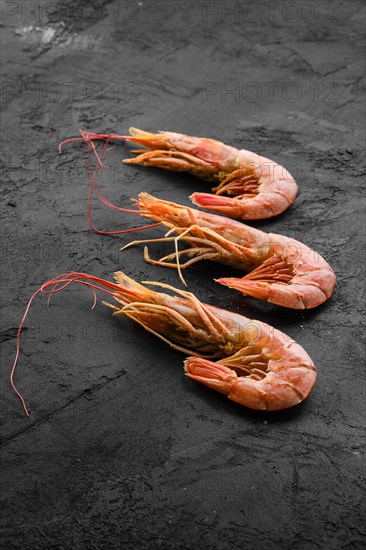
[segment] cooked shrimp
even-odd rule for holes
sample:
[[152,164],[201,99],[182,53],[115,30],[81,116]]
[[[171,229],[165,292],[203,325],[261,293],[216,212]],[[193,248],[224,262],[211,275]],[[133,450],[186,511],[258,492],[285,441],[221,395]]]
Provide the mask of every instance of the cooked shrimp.
[[[157,260],[151,259],[145,247],[145,258],[149,263],[176,268],[180,270],[204,259],[215,261],[249,272],[245,277],[219,278],[217,282],[240,291],[245,295],[249,295],[281,306],[297,309],[306,309],[318,306],[330,297],[335,286],[336,279],[333,270],[321,256],[299,241],[282,235],[267,233],[228,218],[204,212],[170,202],[158,199],[146,193],[141,193],[135,203],[139,208],[141,215],[163,224],[172,232],[177,233],[178,237],[167,236],[163,238],[131,242],[123,248],[139,243],[175,241],[176,248],[174,253]],[[178,251],[178,240],[187,242],[191,247]],[[178,258],[188,255],[189,260],[181,264]]]
[[314,364],[303,348],[279,330],[259,321],[254,321],[240,315],[202,303],[191,293],[179,290],[164,284],[152,282],[143,284],[154,285],[174,292],[176,296],[147,289],[120,272],[115,273],[116,284],[87,274],[74,272],[59,276],[43,284],[30,299],[17,334],[17,351],[10,377],[12,386],[22,402],[25,412],[29,414],[23,397],[15,386],[13,378],[19,355],[20,333],[32,301],[40,293],[51,295],[64,289],[74,282],[89,287],[94,297],[94,306],[96,301],[95,290],[101,290],[114,298],[119,305],[105,304],[113,309],[113,315],[125,315],[165,342],[172,348],[189,355],[184,368],[187,376],[225,395],[235,402],[254,409],[271,411],[288,408],[298,404],[308,396],[315,383],[316,371]]
[[138,154],[136,158],[124,160],[124,163],[158,167],[175,171],[186,171],[203,179],[218,184],[213,190],[215,194],[195,192],[191,197],[194,204],[236,219],[250,220],[270,218],[283,212],[293,203],[298,191],[296,182],[286,169],[274,161],[247,150],[240,150],[212,139],[193,137],[171,132],[164,132],[154,134],[130,127],[130,136],[97,134],[81,130],[82,137],[65,140],[60,146],[67,142],[82,140],[92,145],[101,165],[93,140],[123,140],[132,141],[148,148],[148,152],[144,150],[131,151]]

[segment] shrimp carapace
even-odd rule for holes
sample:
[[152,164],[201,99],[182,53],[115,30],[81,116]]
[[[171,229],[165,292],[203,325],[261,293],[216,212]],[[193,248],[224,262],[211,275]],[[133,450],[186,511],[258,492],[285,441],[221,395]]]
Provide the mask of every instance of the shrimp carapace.
[[[282,332],[262,322],[209,305],[201,303],[192,293],[176,289],[168,285],[154,282],[139,284],[121,272],[115,273],[115,283],[84,273],[71,272],[57,277],[43,284],[33,295],[29,301],[18,330],[16,341],[16,354],[10,377],[11,385],[22,402],[25,412],[29,414],[23,397],[14,383],[14,374],[20,351],[20,334],[29,309],[35,297],[41,293],[51,296],[75,283],[86,286],[92,293],[95,306],[96,300],[95,290],[100,290],[114,298],[118,305],[106,303],[113,311],[113,315],[123,315],[133,320],[166,343],[172,348],[189,356],[185,363],[186,375],[226,395],[232,400],[253,409],[273,411],[288,408],[298,404],[308,396],[315,383],[316,371],[314,364],[304,349]],[[174,293],[157,292],[142,285],[152,285]]]

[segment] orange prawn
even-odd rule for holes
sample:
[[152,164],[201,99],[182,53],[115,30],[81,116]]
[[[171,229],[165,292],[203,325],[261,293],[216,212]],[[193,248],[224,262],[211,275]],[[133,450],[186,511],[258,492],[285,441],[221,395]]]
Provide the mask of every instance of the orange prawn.
[[[238,221],[155,198],[147,193],[140,193],[139,199],[134,201],[141,215],[161,223],[169,229],[168,235],[162,238],[136,241],[127,244],[124,248],[141,243],[175,241],[175,252],[157,260],[151,259],[145,247],[145,258],[149,263],[178,269],[182,282],[181,270],[201,260],[212,260],[249,272],[245,277],[219,278],[217,282],[251,296],[282,306],[295,309],[307,309],[316,307],[328,299],[334,290],[336,278],[332,268],[321,256],[299,241],[282,235],[267,233],[246,225]],[[178,241],[183,241],[189,244],[189,248],[178,251]],[[189,258],[181,265],[179,258],[185,255]],[[177,237],[169,236],[176,232]]]
[[42,292],[49,296],[77,283],[85,286],[91,290],[94,299],[93,308],[96,303],[96,290],[101,290],[116,300],[118,305],[106,303],[113,311],[113,315],[123,315],[133,320],[166,343],[173,349],[189,355],[184,364],[184,371],[187,376],[225,395],[233,401],[253,409],[273,411],[288,408],[298,404],[307,397],[315,384],[316,370],[312,360],[301,346],[280,331],[260,321],[254,321],[240,315],[202,303],[191,293],[173,288],[169,285],[153,282],[143,284],[159,286],[176,294],[172,295],[146,288],[120,272],[115,273],[115,283],[83,273],[73,272],[61,275],[43,284],[33,295],[29,301],[18,330],[16,341],[16,354],[10,377],[11,385],[22,402],[25,412],[29,415],[24,399],[14,383],[14,373],[19,358],[21,330],[30,307],[35,297]]
[[93,140],[118,140],[131,141],[150,149],[131,151],[137,154],[137,158],[125,159],[124,163],[158,167],[174,171],[186,171],[203,179],[218,184],[213,188],[214,194],[196,192],[190,197],[193,203],[201,207],[236,219],[251,220],[270,218],[282,213],[294,202],[298,189],[295,180],[285,168],[274,161],[247,150],[240,150],[213,139],[194,137],[172,132],[149,133],[135,128],[130,128],[130,137],[116,134],[98,134],[80,130],[82,137],[64,140],[60,145],[60,150],[64,143],[81,140],[87,142],[93,149],[101,166],[101,159],[96,150]]

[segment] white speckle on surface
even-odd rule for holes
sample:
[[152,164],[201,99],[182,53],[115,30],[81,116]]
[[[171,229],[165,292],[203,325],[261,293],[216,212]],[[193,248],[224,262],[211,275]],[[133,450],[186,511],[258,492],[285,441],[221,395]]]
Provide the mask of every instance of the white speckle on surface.
[[45,29],[44,28],[43,33],[41,39],[43,43],[48,43],[51,41],[55,34],[56,30],[50,27],[49,27]]
[[25,40],[30,40],[33,42],[39,42],[43,44],[47,44],[51,42],[54,37],[56,33],[56,29],[52,27],[48,27],[44,28],[31,25],[19,27],[15,30],[15,34],[22,37]]

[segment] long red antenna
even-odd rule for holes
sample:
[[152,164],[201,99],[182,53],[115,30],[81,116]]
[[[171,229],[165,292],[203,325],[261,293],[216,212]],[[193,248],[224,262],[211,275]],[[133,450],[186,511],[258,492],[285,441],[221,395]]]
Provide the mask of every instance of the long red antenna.
[[88,142],[92,142],[92,140],[106,140],[110,141],[111,139],[120,140],[126,141],[133,140],[133,136],[124,136],[116,134],[99,134],[90,132],[80,129],[81,137],[70,138],[62,141],[59,145],[59,151],[61,154],[63,145],[67,143],[81,141]]
[[[156,223],[129,229],[114,231],[102,231],[95,227],[92,221],[91,214],[91,203],[94,190],[100,201],[108,207],[117,211],[141,215],[141,211],[120,207],[113,204],[105,198],[98,188],[95,182],[100,167],[108,168],[102,161],[108,145],[111,139],[121,139],[126,140],[131,139],[131,136],[121,136],[117,134],[96,134],[79,129],[82,137],[66,139],[59,144],[59,151],[61,154],[63,145],[70,142],[81,141],[86,142],[88,147],[85,169],[86,175],[90,185],[89,190],[87,212],[88,210],[88,223],[92,230],[96,233],[104,235],[118,235],[152,228],[161,225],[161,223]],[[93,173],[90,175],[89,168],[90,150],[92,149],[97,159],[97,163]],[[92,140],[105,140],[101,153],[99,154]]]
[[[87,274],[74,272],[60,275],[42,284],[40,288],[33,294],[29,300],[19,326],[16,337],[16,353],[10,375],[10,383],[14,391],[21,401],[25,414],[29,417],[29,412],[24,398],[14,383],[14,375],[18,362],[20,351],[20,338],[23,327],[31,306],[38,294],[42,293],[48,295],[48,304],[52,295],[65,289],[72,283],[77,283],[87,286],[92,293],[93,297],[93,301],[92,310],[96,304],[96,295],[95,290],[99,290],[112,296],[115,297],[117,292],[121,290],[120,286],[103,279]],[[123,300],[123,296],[119,294],[119,299]]]

